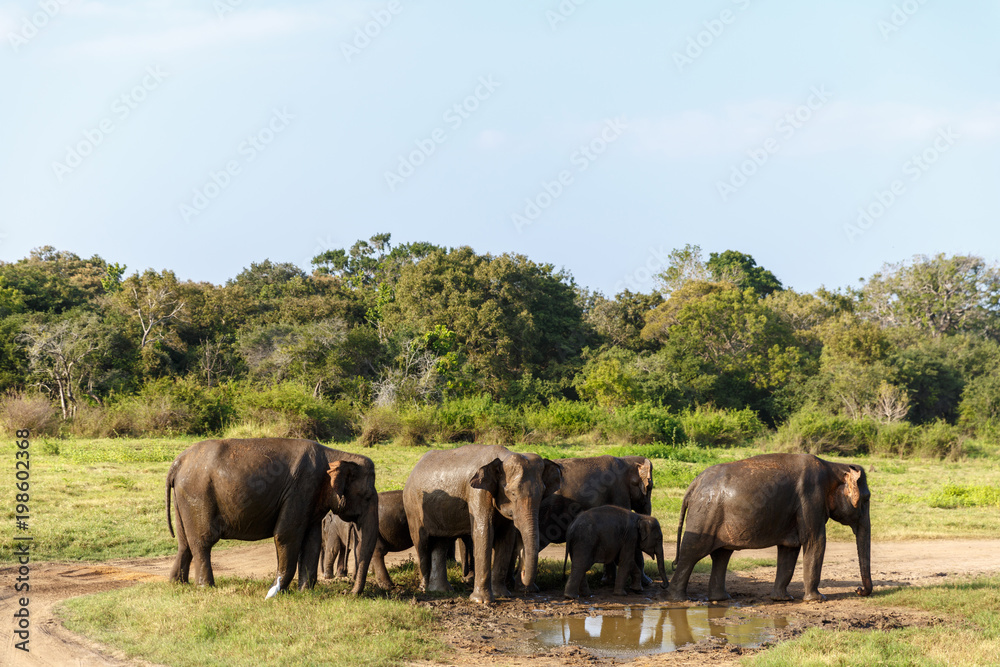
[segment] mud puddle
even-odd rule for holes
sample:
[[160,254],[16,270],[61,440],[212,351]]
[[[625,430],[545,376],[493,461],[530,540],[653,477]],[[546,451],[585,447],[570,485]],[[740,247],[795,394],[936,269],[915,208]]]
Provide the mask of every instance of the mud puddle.
[[636,606],[607,608],[595,607],[587,617],[551,617],[536,620],[525,624],[525,629],[537,633],[534,642],[539,649],[549,649],[561,646],[573,646],[585,649],[599,656],[625,659],[673,651],[682,646],[711,638],[742,648],[757,648],[774,637],[774,631],[789,626],[785,616],[762,617],[741,615],[737,607],[713,606],[675,607]]

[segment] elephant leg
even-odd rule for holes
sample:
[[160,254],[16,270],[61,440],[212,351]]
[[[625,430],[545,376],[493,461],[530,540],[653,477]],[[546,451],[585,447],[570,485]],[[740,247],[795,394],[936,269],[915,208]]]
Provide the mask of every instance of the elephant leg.
[[391,589],[394,585],[386,567],[384,557],[385,551],[377,546],[373,553],[372,564],[375,574],[376,582],[378,586],[386,590]]
[[298,561],[299,587],[301,591],[311,589],[315,586],[317,579],[317,566],[322,545],[322,536],[321,527],[317,524],[307,530],[303,544],[300,550]]
[[[628,531],[614,560],[605,564],[606,572],[609,566],[617,566],[613,592],[614,595],[626,595],[625,584],[633,570],[636,551],[638,547],[638,530],[634,528]],[[637,572],[635,580],[639,585],[641,590]]]
[[495,597],[512,597],[508,585],[508,574],[512,565],[517,532],[512,523],[505,526],[499,525],[495,527],[494,554],[494,561],[492,575],[492,587]]
[[787,592],[787,587],[792,579],[797,559],[800,551],[800,547],[786,547],[778,545],[777,570],[773,589],[771,595],[771,600],[782,601],[789,601],[793,599],[791,595]]
[[725,584],[728,565],[730,559],[733,553],[732,549],[719,548],[711,553],[712,563],[712,568],[709,585],[709,601],[721,601],[731,599],[731,597],[726,590]]
[[690,576],[696,563],[706,556],[712,551],[711,547],[714,542],[714,537],[701,534],[696,538],[693,533],[685,532],[682,541],[677,562],[675,564],[675,570],[670,580],[668,594],[668,599],[675,601],[684,601],[687,597],[687,588]]
[[458,539],[456,546],[456,552],[461,555],[463,581],[467,584],[471,585],[474,580],[474,565],[472,541],[470,536],[464,536]]
[[430,585],[428,590],[432,592],[440,592],[449,593],[454,590],[447,579],[447,546],[448,540],[443,538],[435,538],[431,554],[431,564]]
[[182,526],[178,518],[176,534],[178,541],[178,551],[177,556],[171,570],[169,580],[172,582],[189,583],[189,571],[192,558],[192,551]]
[[295,575],[298,562],[301,540],[290,537],[275,535],[274,538],[278,564],[277,573],[281,580],[279,591],[286,591]]
[[803,551],[803,575],[805,586],[804,601],[825,601],[827,597],[819,592],[818,587],[821,576],[822,565],[825,552],[825,534],[811,543],[805,545]]
[[487,604],[491,603],[495,600],[491,585],[492,574],[492,548],[494,536],[493,523],[489,520],[477,520],[473,514],[472,521],[472,537],[475,567],[474,576],[474,590],[470,597],[471,601]]
[[192,550],[192,560],[195,571],[196,583],[199,585],[215,586],[214,577],[211,562],[211,550],[213,543],[196,545]]
[[603,573],[601,581],[601,585],[612,585],[617,579],[617,568],[616,564],[612,562],[603,564]]
[[586,580],[586,576],[587,572],[593,564],[593,560],[586,557],[583,553],[571,554],[571,571],[564,590],[564,597],[571,599],[578,598],[581,594],[589,596],[590,590]]
[[421,527],[411,529],[411,536],[417,556],[417,561],[421,577],[420,591],[426,592],[429,588],[432,562],[431,557],[431,551],[432,545],[427,530]]
[[346,578],[348,575],[348,545],[338,539],[337,546],[337,557],[336,566],[337,576],[340,578]]

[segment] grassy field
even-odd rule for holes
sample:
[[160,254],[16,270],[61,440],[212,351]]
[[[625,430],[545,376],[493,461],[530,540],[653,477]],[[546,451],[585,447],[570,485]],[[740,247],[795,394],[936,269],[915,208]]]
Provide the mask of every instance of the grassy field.
[[920,588],[897,589],[878,592],[865,602],[870,605],[905,607],[933,612],[947,618],[946,624],[922,628],[909,628],[887,631],[827,631],[814,628],[795,641],[787,642],[744,661],[750,667],[833,666],[872,665],[928,667],[969,665],[974,666],[1000,663],[1000,576],[973,579],[967,582]]

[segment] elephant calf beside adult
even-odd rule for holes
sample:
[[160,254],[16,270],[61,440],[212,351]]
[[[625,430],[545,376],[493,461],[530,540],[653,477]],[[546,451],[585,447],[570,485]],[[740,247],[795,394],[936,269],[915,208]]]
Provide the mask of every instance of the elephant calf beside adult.
[[538,534],[538,513],[542,498],[558,489],[562,477],[560,465],[533,454],[519,454],[500,446],[466,445],[452,450],[430,451],[419,460],[410,474],[403,491],[403,502],[421,573],[423,590],[438,591],[449,590],[444,563],[444,553],[448,542],[454,542],[455,538],[471,534],[475,562],[473,601],[490,604],[496,595],[508,595],[504,579],[513,552],[515,532],[520,533],[526,552],[521,577],[524,586],[532,586],[536,575],[539,545]]
[[[869,490],[863,468],[857,465],[828,462],[808,454],[767,454],[709,467],[692,482],[683,500],[679,524],[675,570],[669,586],[669,597],[673,600],[685,600],[689,577],[695,564],[707,555],[713,557],[709,586],[709,600],[716,601],[729,599],[725,584],[726,569],[733,550],[778,547],[777,572],[771,597],[776,600],[792,600],[786,589],[791,580],[800,549],[803,553],[804,600],[825,600],[818,589],[826,543],[826,523],[829,518],[851,527],[855,535],[862,581],[857,594],[868,596],[871,592]],[[686,513],[688,527],[683,531]]]
[[258,540],[274,537],[281,590],[287,590],[297,570],[300,590],[315,586],[321,543],[321,523],[329,511],[358,526],[360,544],[353,594],[362,592],[378,533],[378,498],[375,488],[375,469],[370,458],[328,448],[310,440],[277,439],[207,440],[194,444],[175,458],[166,478],[167,523],[173,536],[170,506],[173,489],[177,522],[178,553],[170,574],[171,581],[188,582],[190,565],[194,564],[197,584],[215,585],[210,556],[213,545],[221,539]]

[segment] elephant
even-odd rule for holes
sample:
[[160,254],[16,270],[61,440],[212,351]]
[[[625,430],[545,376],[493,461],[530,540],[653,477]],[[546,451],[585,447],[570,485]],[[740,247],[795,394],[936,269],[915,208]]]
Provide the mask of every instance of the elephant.
[[[777,572],[771,596],[775,600],[792,600],[786,589],[791,580],[800,549],[803,549],[804,600],[821,601],[827,599],[818,590],[826,542],[826,523],[829,518],[851,527],[856,539],[862,583],[856,592],[867,597],[871,593],[869,492],[864,469],[858,465],[829,462],[808,454],[786,454],[762,455],[709,467],[692,482],[683,499],[678,530],[676,568],[670,583],[668,597],[676,601],[685,599],[688,581],[695,563],[707,555],[713,557],[709,586],[709,600],[718,601],[730,599],[725,586],[726,569],[733,550],[778,546]],[[683,530],[686,513],[689,525]]]
[[[345,521],[330,511],[322,521],[322,547],[319,560],[319,568],[325,578],[330,579],[335,577],[348,577],[348,558],[353,549],[356,556],[356,551],[353,547],[356,540],[356,529],[353,523]],[[382,498],[380,494],[379,510],[381,519]],[[376,543],[376,554],[378,548]],[[373,553],[373,563],[375,557]]]
[[169,580],[187,584],[192,561],[198,585],[214,585],[210,549],[219,539],[258,540],[273,537],[276,549],[279,591],[286,591],[298,570],[299,589],[310,589],[315,585],[321,544],[321,522],[329,511],[358,526],[360,548],[352,593],[361,594],[378,534],[378,498],[375,488],[375,467],[368,457],[331,449],[309,440],[272,438],[208,440],[196,443],[177,456],[166,477],[166,503],[168,528],[174,536],[170,507],[173,489],[177,526],[178,553]]
[[606,505],[611,505],[633,510],[641,514],[652,514],[651,499],[653,486],[652,463],[647,457],[619,457],[605,456],[556,459],[563,471],[563,482],[556,493],[543,500],[540,510],[541,523],[539,536],[542,548],[551,543],[565,543],[568,527],[579,514],[585,510]]
[[515,532],[520,533],[527,551],[520,577],[525,586],[533,586],[537,570],[539,544],[538,531],[538,514],[542,498],[558,489],[562,477],[561,466],[531,453],[515,453],[501,446],[471,444],[448,450],[430,451],[423,455],[410,473],[403,490],[403,502],[422,577],[421,589],[427,591],[450,591],[444,566],[445,545],[461,536],[471,534],[475,567],[472,601],[491,604],[496,596],[509,596],[505,583],[506,570],[513,553]]
[[663,587],[668,586],[664,563],[662,530],[656,518],[616,506],[602,506],[584,511],[576,518],[567,530],[566,555],[564,559],[563,571],[564,577],[566,558],[572,559],[571,573],[564,590],[564,598],[578,598],[580,594],[589,595],[590,591],[585,574],[595,562],[618,565],[614,584],[614,595],[625,595],[625,584],[630,578],[632,591],[642,591],[642,551],[656,559]]

